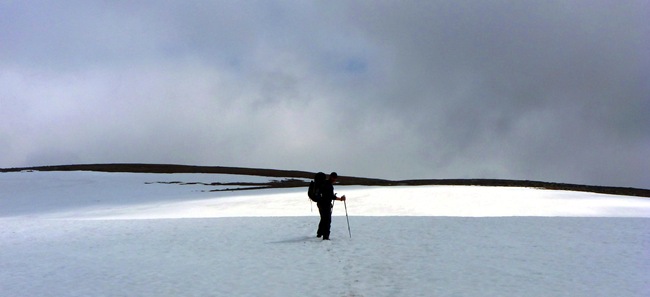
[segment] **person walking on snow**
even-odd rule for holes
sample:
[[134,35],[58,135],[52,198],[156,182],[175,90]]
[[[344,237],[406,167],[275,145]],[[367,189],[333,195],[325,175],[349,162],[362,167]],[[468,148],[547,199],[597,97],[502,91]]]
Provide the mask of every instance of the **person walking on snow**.
[[334,185],[338,176],[336,172],[332,172],[329,176],[328,180],[323,183],[320,191],[321,195],[319,202],[317,204],[319,211],[320,216],[320,220],[317,233],[318,238],[322,237],[324,241],[325,240],[329,240],[333,202],[334,200],[345,201],[346,199],[345,195],[339,198],[334,192]]

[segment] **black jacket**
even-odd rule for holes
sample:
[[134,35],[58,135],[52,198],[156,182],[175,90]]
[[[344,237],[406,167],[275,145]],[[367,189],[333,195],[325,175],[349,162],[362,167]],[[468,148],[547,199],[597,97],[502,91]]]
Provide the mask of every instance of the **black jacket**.
[[336,199],[336,196],[335,196],[333,184],[332,184],[329,180],[324,182],[321,188],[321,199],[318,204],[321,205],[331,205],[332,201]]

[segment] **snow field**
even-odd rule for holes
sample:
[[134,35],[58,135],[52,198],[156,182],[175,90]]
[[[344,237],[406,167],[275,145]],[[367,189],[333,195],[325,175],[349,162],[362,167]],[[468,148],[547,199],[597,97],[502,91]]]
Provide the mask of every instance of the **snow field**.
[[650,289],[650,200],[643,198],[517,188],[452,187],[336,187],[338,193],[346,195],[352,235],[350,240],[343,206],[337,201],[332,226],[332,242],[314,238],[318,217],[315,206],[312,214],[304,189],[203,193],[207,186],[193,185],[144,184],[159,181],[219,181],[242,178],[262,179],[266,178],[207,175],[174,175],[71,172],[0,173],[0,296],[649,296]]

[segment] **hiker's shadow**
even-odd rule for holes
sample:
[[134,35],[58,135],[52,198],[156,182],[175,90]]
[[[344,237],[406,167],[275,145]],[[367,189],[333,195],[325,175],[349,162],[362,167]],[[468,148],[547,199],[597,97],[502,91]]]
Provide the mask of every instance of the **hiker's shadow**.
[[316,237],[305,236],[301,236],[299,237],[295,237],[283,240],[278,241],[266,242],[269,244],[280,244],[297,243],[301,243],[311,241]]

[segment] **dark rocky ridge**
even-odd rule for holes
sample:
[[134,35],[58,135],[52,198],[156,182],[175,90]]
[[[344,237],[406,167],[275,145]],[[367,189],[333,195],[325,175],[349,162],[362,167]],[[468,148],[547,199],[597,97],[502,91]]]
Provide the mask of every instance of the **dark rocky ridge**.
[[[0,169],[0,172],[37,171],[88,171],[111,172],[152,173],[202,173],[248,175],[283,178],[278,180],[263,184],[256,184],[252,187],[244,189],[304,187],[309,183],[298,179],[310,179],[314,176],[315,172],[288,170],[250,168],[215,166],[201,166],[166,164],[116,163],[118,164],[87,164],[44,166]],[[393,186],[449,185],[480,186],[525,187],[540,188],[554,190],[567,190],[631,196],[650,197],[650,190],[646,189],[619,187],[584,185],[523,180],[485,179],[434,179],[400,180],[399,181],[371,178],[340,176],[338,182],[341,185]]]

